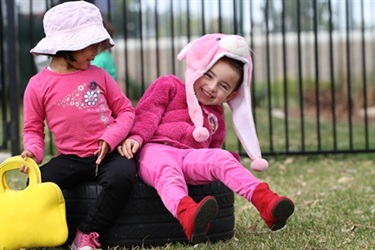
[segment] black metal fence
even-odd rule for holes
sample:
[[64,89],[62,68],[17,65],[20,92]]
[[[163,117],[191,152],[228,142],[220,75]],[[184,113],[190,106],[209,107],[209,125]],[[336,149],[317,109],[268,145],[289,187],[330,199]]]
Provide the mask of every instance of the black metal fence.
[[[375,16],[375,1],[369,0],[161,0],[92,0],[101,10],[104,18],[111,22],[115,30],[114,38],[116,45],[112,50],[118,70],[118,82],[130,99],[137,100],[152,81],[160,75],[172,73],[184,78],[184,65],[175,59],[179,51],[188,41],[203,34],[216,32],[239,34],[247,38],[253,51],[254,69],[252,80],[252,96],[255,120],[263,154],[269,155],[282,154],[307,154],[375,152]],[[1,149],[17,155],[21,150],[22,94],[29,78],[44,66],[49,58],[33,57],[28,51],[43,37],[42,20],[44,12],[51,7],[63,1],[45,0],[1,0],[0,62],[1,132]],[[243,151],[230,129],[225,146]],[[47,140],[52,151],[53,145],[51,140]]]

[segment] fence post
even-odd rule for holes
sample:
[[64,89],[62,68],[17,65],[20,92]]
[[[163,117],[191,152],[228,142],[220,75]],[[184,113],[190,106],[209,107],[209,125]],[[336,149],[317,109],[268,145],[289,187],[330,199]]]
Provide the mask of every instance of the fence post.
[[20,153],[19,127],[19,102],[18,87],[19,83],[17,77],[16,65],[18,65],[16,61],[17,49],[16,51],[17,38],[16,34],[17,28],[15,24],[15,1],[11,0],[7,0],[7,17],[8,21],[7,26],[7,48],[6,50],[8,70],[8,81],[10,101],[10,116],[11,120],[9,125],[9,129],[8,131],[11,142],[11,151],[12,155],[16,155]]

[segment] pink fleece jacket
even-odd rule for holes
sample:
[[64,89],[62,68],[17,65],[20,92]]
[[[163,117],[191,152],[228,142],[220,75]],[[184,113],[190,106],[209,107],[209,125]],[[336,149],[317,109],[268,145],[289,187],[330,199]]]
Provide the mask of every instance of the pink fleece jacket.
[[98,148],[98,141],[103,140],[107,142],[112,150],[126,138],[134,122],[134,109],[130,101],[123,93],[120,87],[106,71],[95,66],[91,66],[86,70],[81,70],[70,73],[61,74],[45,69],[31,78],[25,91],[24,98],[24,124],[23,133],[24,149],[28,150],[33,153],[39,164],[43,158],[45,145],[44,141],[45,121],[53,135],[58,154],[71,154],[83,157],[91,156]]
[[226,130],[224,116],[224,111],[222,106],[202,106],[204,121],[204,125],[210,132],[208,140],[201,142],[197,142],[193,137],[192,132],[195,127],[189,115],[186,98],[185,83],[174,75],[166,75],[158,78],[151,84],[142,97],[136,107],[136,116],[134,125],[130,133],[130,137],[138,141],[141,146],[145,143],[150,142],[167,144],[179,148],[218,148],[223,144],[225,137]]

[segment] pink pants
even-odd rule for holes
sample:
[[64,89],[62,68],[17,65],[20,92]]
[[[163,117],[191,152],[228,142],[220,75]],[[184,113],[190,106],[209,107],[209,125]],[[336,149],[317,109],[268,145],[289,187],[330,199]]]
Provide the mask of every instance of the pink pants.
[[188,195],[187,184],[194,185],[200,185],[219,180],[236,193],[250,201],[254,191],[259,182],[231,153],[225,150],[216,148],[202,149],[181,149],[161,144],[149,143],[144,145],[138,156],[139,165],[139,177],[147,184],[155,188],[164,204],[174,217],[176,217],[178,204],[182,198]]

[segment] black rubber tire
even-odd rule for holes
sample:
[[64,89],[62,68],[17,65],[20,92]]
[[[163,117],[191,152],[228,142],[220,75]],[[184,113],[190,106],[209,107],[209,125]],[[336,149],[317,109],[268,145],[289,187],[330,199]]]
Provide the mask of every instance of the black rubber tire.
[[[155,189],[148,186],[137,177],[136,182],[130,197],[114,224],[109,228],[106,233],[100,236],[100,242],[103,247],[112,247],[117,246],[130,248],[133,246],[142,246],[146,247],[155,246],[161,246],[173,242],[188,243],[183,231],[177,219],[174,218],[164,206]],[[188,186],[190,196],[198,202],[204,197],[208,195],[213,195],[217,200],[219,208],[218,214],[212,222],[207,236],[209,241],[214,242],[221,240],[227,240],[233,237],[235,220],[234,213],[234,193],[228,188],[220,182],[216,181],[205,185],[192,186]],[[93,182],[89,182],[63,191],[66,204],[67,219],[69,231],[69,237],[66,244],[71,244],[74,237],[77,225],[87,213],[88,208],[93,204],[102,187]]]

